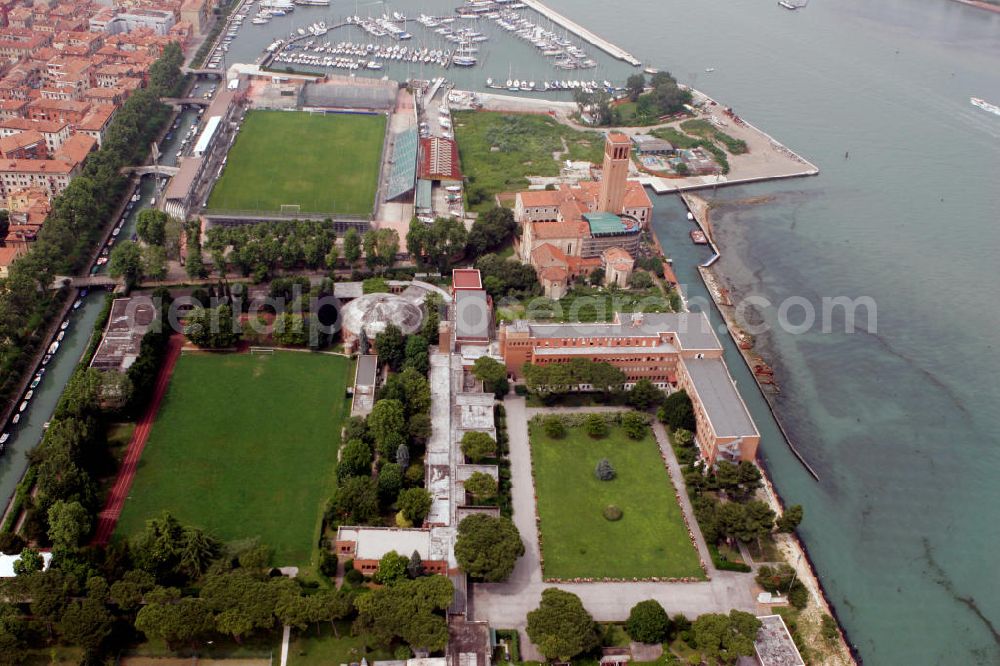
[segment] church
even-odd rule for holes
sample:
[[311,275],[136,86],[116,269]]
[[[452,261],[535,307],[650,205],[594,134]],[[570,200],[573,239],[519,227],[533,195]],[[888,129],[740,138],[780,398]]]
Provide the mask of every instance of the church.
[[557,300],[566,293],[573,279],[599,268],[605,269],[605,284],[627,285],[639,245],[642,229],[651,219],[652,203],[644,189],[637,181],[628,181],[631,142],[624,134],[612,132],[606,138],[601,177],[600,181],[584,181],[574,185],[562,184],[553,190],[530,190],[517,193],[514,214],[522,229],[518,251],[522,261],[536,268],[546,296]]

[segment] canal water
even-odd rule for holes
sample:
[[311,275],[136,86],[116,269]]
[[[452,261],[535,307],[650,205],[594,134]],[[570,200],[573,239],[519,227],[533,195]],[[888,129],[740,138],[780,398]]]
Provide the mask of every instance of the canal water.
[[[28,464],[26,454],[36,446],[42,437],[44,424],[50,419],[64,387],[89,345],[94,326],[104,306],[106,292],[94,289],[84,300],[83,304],[69,315],[71,323],[57,353],[49,363],[42,381],[17,426],[6,426],[3,431],[12,433],[5,452],[0,458],[0,500],[5,508]],[[154,193],[159,193],[159,186],[151,175],[141,179],[140,188],[141,199],[127,216],[117,242],[129,242],[134,232],[138,212],[150,205]],[[197,118],[197,112],[188,110],[179,115],[180,122],[172,137],[162,143],[160,164],[177,165],[176,153],[187,130]],[[192,91],[192,96],[204,91],[206,84],[198,84]],[[100,267],[99,272],[105,273],[107,265]]]

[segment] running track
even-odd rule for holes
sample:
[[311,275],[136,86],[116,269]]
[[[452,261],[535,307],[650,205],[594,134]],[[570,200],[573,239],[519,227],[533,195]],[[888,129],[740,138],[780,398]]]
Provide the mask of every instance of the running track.
[[106,545],[110,540],[122,511],[124,503],[130,493],[138,463],[148,438],[177,361],[180,355],[184,339],[182,335],[174,335],[169,338],[167,352],[160,370],[151,401],[146,411],[138,422],[127,448],[123,462],[104,509],[99,515],[98,525],[92,545]]

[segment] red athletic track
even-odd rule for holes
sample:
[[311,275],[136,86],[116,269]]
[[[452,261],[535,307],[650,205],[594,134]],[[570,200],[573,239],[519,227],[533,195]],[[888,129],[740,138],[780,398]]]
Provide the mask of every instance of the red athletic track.
[[159,373],[151,401],[146,411],[137,424],[127,448],[123,462],[114,485],[108,497],[105,508],[99,515],[98,527],[92,545],[104,545],[108,543],[114,531],[125,501],[129,494],[140,457],[150,433],[183,345],[184,338],[180,335],[172,335],[168,342],[168,349]]

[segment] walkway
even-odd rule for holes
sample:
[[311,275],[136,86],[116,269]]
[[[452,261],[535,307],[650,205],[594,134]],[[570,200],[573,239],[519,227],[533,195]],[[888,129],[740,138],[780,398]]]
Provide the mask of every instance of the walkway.
[[[502,584],[477,584],[475,588],[474,619],[487,621],[495,628],[516,628],[521,632],[522,658],[526,661],[543,659],[524,634],[527,613],[539,606],[542,591],[549,587],[557,587],[578,595],[589,612],[599,621],[620,621],[626,619],[632,606],[642,600],[657,599],[670,614],[680,612],[690,617],[709,612],[727,612],[733,608],[754,612],[756,605],[751,589],[752,579],[746,574],[710,570],[711,580],[697,583],[616,582],[607,583],[545,584],[542,579],[539,542],[535,518],[535,496],[527,428],[528,415],[543,411],[583,412],[604,411],[620,411],[624,408],[593,407],[556,409],[526,408],[524,398],[508,397],[504,400],[510,444],[513,519],[525,544],[525,555],[519,560],[511,577]],[[691,521],[691,508],[681,481],[680,472],[661,425],[653,428],[661,447],[666,447],[668,468],[680,495],[682,508]],[[707,548],[694,523],[699,553],[708,563]]]
[[168,340],[168,348],[160,370],[151,400],[144,414],[137,424],[127,448],[126,453],[115,484],[109,495],[104,509],[99,515],[98,525],[92,545],[105,545],[110,541],[125,502],[129,495],[140,458],[167,389],[184,341],[183,336],[175,335]]

